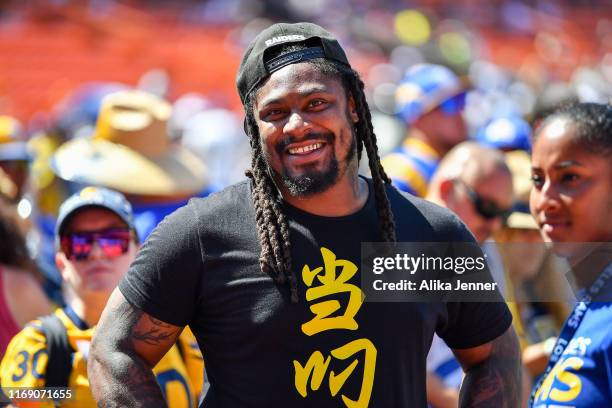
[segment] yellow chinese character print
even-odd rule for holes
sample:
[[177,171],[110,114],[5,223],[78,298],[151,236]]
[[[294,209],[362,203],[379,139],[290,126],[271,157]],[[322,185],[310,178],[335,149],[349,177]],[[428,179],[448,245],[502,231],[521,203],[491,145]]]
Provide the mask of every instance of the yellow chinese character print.
[[[371,397],[374,379],[377,351],[375,347],[371,341],[367,339],[358,339],[331,351],[331,355],[339,360],[346,360],[360,351],[364,351],[363,374],[360,393],[357,400],[352,399],[341,393],[342,400],[347,408],[364,408],[368,406]],[[307,397],[307,391],[308,379],[312,376],[310,384],[312,390],[318,390],[323,380],[330,363],[331,357],[324,358],[320,351],[314,351],[304,367],[296,360],[293,361],[295,372],[295,384],[296,388],[302,397]],[[348,367],[337,375],[332,369],[329,374],[329,388],[332,396],[336,396],[359,363],[359,359],[356,358]]]
[[[361,350],[365,351],[363,375],[362,384],[360,394],[357,400],[353,400],[342,394],[342,399],[347,407],[352,408],[358,408],[367,407],[371,396],[374,379],[377,351],[374,345],[370,340],[363,338],[351,342],[341,347],[331,351],[332,356],[340,360],[344,360],[352,356]],[[338,392],[359,362],[357,358],[350,366],[338,375],[331,371],[329,380],[331,393],[334,397]]]
[[329,356],[325,359],[320,351],[316,351],[312,353],[305,366],[302,366],[298,361],[294,360],[293,362],[295,370],[295,384],[296,388],[302,397],[307,397],[307,385],[311,372],[312,374],[311,387],[312,390],[318,390],[324,378],[331,359]]
[[[574,400],[580,393],[582,389],[582,385],[580,377],[569,371],[570,369],[579,370],[585,362],[575,355],[557,363],[548,375],[535,395],[535,400],[547,401],[550,396],[550,400],[556,402],[568,402]],[[555,380],[563,384],[568,390],[563,390],[554,386]]]
[[[305,265],[302,271],[302,279],[309,288],[306,292],[306,300],[310,302],[331,295],[346,292],[350,294],[347,307],[343,314],[339,316],[329,317],[341,308],[339,300],[325,300],[311,305],[310,309],[316,317],[302,325],[302,331],[309,336],[328,330],[341,329],[356,330],[358,325],[354,318],[363,303],[363,293],[360,288],[347,282],[354,276],[358,269],[356,265],[350,261],[337,259],[335,254],[322,246],[321,251],[325,267],[319,267],[311,270],[309,266]],[[315,276],[321,285],[313,286]],[[339,267],[341,272],[336,273]]]

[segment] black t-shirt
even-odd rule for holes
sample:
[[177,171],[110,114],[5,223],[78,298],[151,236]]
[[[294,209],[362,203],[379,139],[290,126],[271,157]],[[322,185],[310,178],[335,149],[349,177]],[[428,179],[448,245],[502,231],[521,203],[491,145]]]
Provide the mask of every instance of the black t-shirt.
[[[179,326],[190,325],[203,353],[211,386],[204,400],[204,407],[336,407],[348,405],[348,400],[368,402],[370,407],[426,407],[425,380],[426,357],[435,331],[453,348],[469,348],[485,343],[502,334],[511,324],[511,316],[504,303],[423,303],[359,302],[354,289],[360,286],[359,273],[361,242],[380,241],[380,235],[372,183],[368,178],[370,193],[365,206],[354,214],[341,217],[314,216],[285,203],[284,211],[289,220],[292,252],[292,265],[299,282],[299,304],[291,303],[288,285],[277,286],[259,267],[260,251],[250,184],[243,182],[203,199],[194,199],[164,220],[148,238],[119,288],[129,302],[154,317]],[[388,187],[387,192],[395,218],[398,241],[413,242],[473,242],[473,237],[456,216],[444,209]],[[310,300],[305,299],[310,286]]]

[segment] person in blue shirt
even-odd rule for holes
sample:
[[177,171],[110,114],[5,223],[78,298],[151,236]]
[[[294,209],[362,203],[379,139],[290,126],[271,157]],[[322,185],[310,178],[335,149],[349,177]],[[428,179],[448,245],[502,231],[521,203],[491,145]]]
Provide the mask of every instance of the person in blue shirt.
[[382,165],[395,186],[402,191],[421,197],[425,196],[431,179],[442,157],[457,144],[466,140],[467,136],[466,125],[462,116],[466,98],[466,85],[463,80],[445,66],[433,64],[417,64],[409,69],[397,88],[395,96],[397,115],[409,128],[405,139],[397,149],[382,158]]
[[551,243],[554,251],[569,261],[578,289],[577,302],[558,338],[546,370],[534,387],[530,404],[533,408],[569,407],[584,408],[612,407],[612,216],[612,106],[592,103],[582,103],[556,112],[549,116],[536,131],[532,159],[532,173],[533,187],[530,198],[530,206],[544,240]]

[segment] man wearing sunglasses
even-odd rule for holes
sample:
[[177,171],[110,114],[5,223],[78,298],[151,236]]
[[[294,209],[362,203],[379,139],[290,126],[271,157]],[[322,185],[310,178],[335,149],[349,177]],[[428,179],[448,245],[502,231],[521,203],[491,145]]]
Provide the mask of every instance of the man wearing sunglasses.
[[394,152],[383,158],[382,165],[396,187],[403,191],[422,197],[426,195],[428,185],[442,157],[457,144],[466,140],[466,126],[462,115],[466,98],[466,88],[462,80],[449,69],[443,66],[434,64],[418,64],[409,70],[396,89],[396,104],[397,116],[408,126],[408,133],[402,145]]
[[480,146],[472,142],[464,142],[451,150],[441,162],[428,190],[427,199],[449,209],[457,214],[475,236],[478,242],[482,243],[501,227],[504,217],[508,215],[513,203],[513,194],[511,173],[504,161],[503,155],[496,150]]
[[[513,191],[511,173],[499,151],[479,145],[473,142],[464,142],[451,149],[441,162],[431,181],[426,199],[447,208],[456,213],[472,232],[480,244],[484,243],[494,232],[501,228],[503,219],[510,214],[513,201]],[[435,408],[457,407],[459,398],[459,389],[463,375],[460,365],[450,350],[439,337],[435,336],[427,360],[428,375],[427,394],[430,405]],[[487,254],[489,267],[499,286],[503,287],[503,271],[495,265],[496,255],[491,253],[491,246],[483,248]]]
[[[69,387],[72,396],[61,401],[61,407],[95,407],[87,378],[86,362],[93,330],[111,293],[126,273],[138,250],[139,240],[135,231],[131,206],[124,196],[117,192],[103,188],[87,187],[65,201],[60,208],[56,229],[56,263],[63,279],[63,290],[66,306],[55,311],[53,315],[67,335],[69,349],[59,351],[51,346],[48,339],[51,335],[49,327],[42,323],[43,319],[31,321],[11,342],[0,367],[0,376],[3,387],[23,387],[38,388],[48,386],[57,386],[58,374],[63,368],[68,374],[61,385]],[[197,402],[197,395],[182,356],[185,352],[174,345],[154,369],[157,379],[171,407],[193,407]],[[58,354],[69,353],[68,367],[56,365]],[[55,362],[50,362],[52,354]],[[54,405],[49,403],[45,407]]]

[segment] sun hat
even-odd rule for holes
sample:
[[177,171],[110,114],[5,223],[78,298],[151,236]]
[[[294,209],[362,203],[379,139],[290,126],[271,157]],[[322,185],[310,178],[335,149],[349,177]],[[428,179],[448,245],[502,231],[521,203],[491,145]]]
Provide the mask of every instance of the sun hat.
[[128,194],[162,196],[189,195],[202,191],[208,182],[206,167],[202,161],[184,147],[172,142],[168,134],[168,123],[172,110],[171,105],[157,96],[139,90],[126,90],[110,94],[103,99],[94,134],[89,138],[82,137],[71,140],[59,147],[52,159],[51,168],[62,179],[76,183],[108,187]]

